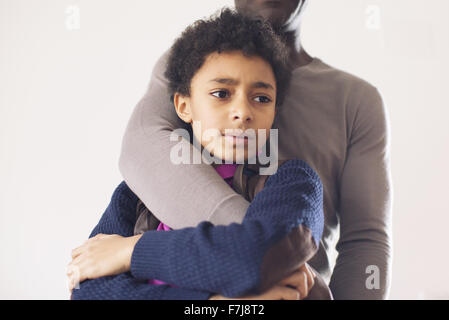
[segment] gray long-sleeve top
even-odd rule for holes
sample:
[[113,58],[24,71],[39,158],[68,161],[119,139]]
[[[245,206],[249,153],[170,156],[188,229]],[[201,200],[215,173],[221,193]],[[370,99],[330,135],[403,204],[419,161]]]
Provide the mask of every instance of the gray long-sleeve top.
[[[384,299],[388,297],[391,275],[392,249],[391,219],[392,193],[389,154],[390,135],[387,112],[378,90],[364,80],[334,68],[314,57],[313,62],[294,70],[290,87],[283,105],[277,111],[274,127],[279,129],[279,159],[304,159],[319,175],[323,184],[325,225],[323,235],[318,252],[309,262],[329,284],[335,299]],[[170,161],[171,148],[180,142],[169,140],[173,130],[183,126],[170,101],[167,87],[168,83],[164,75],[168,51],[156,62],[147,92],[135,108],[127,127],[123,140],[119,166],[124,179],[128,185],[157,218],[174,229],[195,226],[204,221],[209,221],[216,225],[228,225],[234,222],[241,223],[249,204],[242,196],[236,193],[216,172],[212,166],[205,164],[175,164]]]

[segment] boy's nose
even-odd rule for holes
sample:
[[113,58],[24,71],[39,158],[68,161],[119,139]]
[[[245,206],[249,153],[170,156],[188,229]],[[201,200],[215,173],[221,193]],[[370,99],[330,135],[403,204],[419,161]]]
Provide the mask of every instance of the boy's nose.
[[236,105],[231,114],[232,120],[233,121],[239,121],[243,123],[247,123],[252,121],[253,120],[253,116],[251,108],[247,103],[238,103],[240,104]]

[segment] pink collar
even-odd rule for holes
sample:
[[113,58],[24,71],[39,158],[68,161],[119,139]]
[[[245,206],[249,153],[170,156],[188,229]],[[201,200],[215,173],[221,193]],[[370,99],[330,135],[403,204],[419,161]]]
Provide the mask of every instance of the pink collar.
[[238,164],[222,164],[215,167],[215,169],[220,176],[224,179],[226,179],[234,176],[234,174],[238,166]]

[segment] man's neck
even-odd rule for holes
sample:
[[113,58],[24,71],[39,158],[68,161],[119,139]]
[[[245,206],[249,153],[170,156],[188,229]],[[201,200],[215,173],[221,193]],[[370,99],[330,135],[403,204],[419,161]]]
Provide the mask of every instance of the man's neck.
[[290,59],[292,68],[294,69],[307,65],[313,61],[313,58],[303,49],[301,47],[299,52],[294,52]]
[[290,52],[290,59],[289,63],[291,68],[294,69],[304,66],[312,62],[313,58],[306,52],[302,46],[300,39],[300,35],[299,30],[294,32],[283,32],[282,36],[288,47]]

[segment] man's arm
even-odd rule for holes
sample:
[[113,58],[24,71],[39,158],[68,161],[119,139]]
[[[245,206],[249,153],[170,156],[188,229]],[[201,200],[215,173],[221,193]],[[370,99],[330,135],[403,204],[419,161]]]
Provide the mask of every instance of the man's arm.
[[360,93],[358,107],[354,114],[354,123],[350,139],[345,166],[341,177],[339,214],[340,218],[340,237],[337,247],[339,254],[330,283],[330,287],[336,299],[384,299],[388,297],[390,283],[392,252],[391,223],[392,191],[389,156],[389,127],[387,115],[381,96],[374,87],[368,86]]
[[[128,272],[114,276],[102,277],[97,279],[87,280],[79,284],[79,289],[73,289],[71,299],[76,300],[115,299],[126,300],[130,299],[135,300],[157,299],[174,300],[178,299],[185,300],[207,300],[211,295],[211,293],[181,288],[173,288],[166,285],[149,285],[147,281],[140,281],[136,279]],[[92,232],[89,238],[93,237],[99,233],[112,234],[118,234],[125,237],[133,235],[133,226],[135,223],[135,210],[138,199],[131,192],[127,192],[128,189],[123,182],[114,192],[111,202],[97,225]]]
[[[168,52],[159,59],[154,68],[147,92],[135,108],[127,127],[123,140],[119,166],[126,183],[159,220],[174,229],[193,227],[204,221],[209,221],[216,225],[227,225],[234,222],[240,223],[243,219],[249,204],[242,196],[234,192],[210,165],[202,164],[190,165],[186,164],[174,165],[170,159],[170,150],[179,142],[170,140],[170,135],[174,129],[183,128],[183,123],[178,117],[170,100],[168,92],[168,82],[164,75]],[[198,152],[188,141],[182,140],[192,152]],[[171,200],[176,195],[176,201]]]

